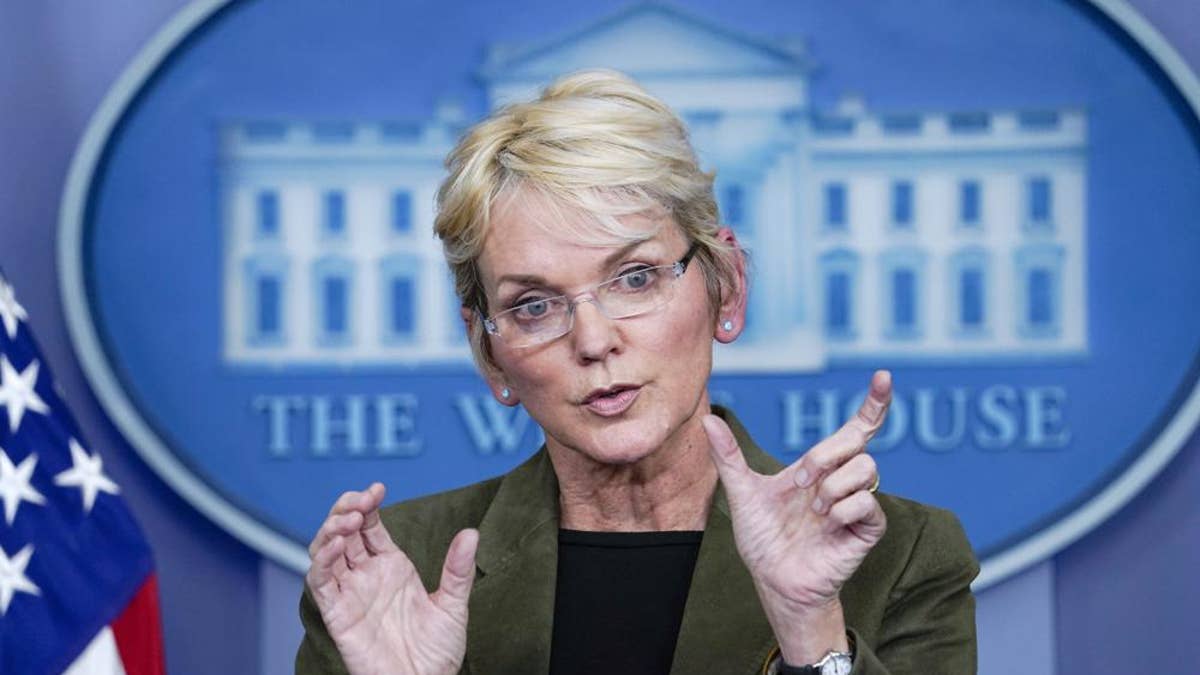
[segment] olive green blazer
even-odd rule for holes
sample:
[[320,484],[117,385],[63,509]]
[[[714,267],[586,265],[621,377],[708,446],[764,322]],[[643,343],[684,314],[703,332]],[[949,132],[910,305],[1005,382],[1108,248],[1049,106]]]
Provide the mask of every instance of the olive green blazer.
[[[558,547],[558,483],[545,448],[510,473],[475,485],[390,506],[383,511],[382,520],[396,543],[411,558],[428,590],[436,588],[449,542],[460,529],[474,526],[480,531],[476,578],[470,600],[466,657],[461,672],[476,675],[546,673],[549,666]],[[846,621],[857,647],[853,675],[966,675],[976,673],[974,602],[969,586],[979,568],[959,523],[951,513],[880,493],[878,497],[888,517],[888,531],[840,592]],[[727,501],[719,485],[708,517],[685,608],[671,674],[751,675],[761,673],[777,646],[749,574],[736,550]],[[297,655],[296,672],[301,675],[346,672],[307,587],[299,609],[306,633]],[[730,412],[714,408],[729,423],[750,467],[761,473],[777,473],[783,466],[758,447]]]

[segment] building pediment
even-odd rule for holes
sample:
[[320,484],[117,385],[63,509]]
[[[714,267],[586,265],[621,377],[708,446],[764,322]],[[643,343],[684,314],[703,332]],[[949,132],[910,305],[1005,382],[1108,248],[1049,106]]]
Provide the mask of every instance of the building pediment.
[[770,75],[801,74],[807,70],[808,61],[798,41],[768,41],[742,34],[672,6],[654,2],[634,4],[618,13],[556,38],[536,43],[506,43],[493,45],[480,73],[485,81],[547,81],[564,72],[595,67],[615,68],[636,78],[669,76]]

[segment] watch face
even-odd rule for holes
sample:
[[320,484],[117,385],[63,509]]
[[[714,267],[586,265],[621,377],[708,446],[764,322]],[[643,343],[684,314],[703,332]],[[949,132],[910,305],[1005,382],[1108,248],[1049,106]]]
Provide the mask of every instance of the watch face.
[[849,655],[837,653],[830,655],[821,668],[821,675],[850,675],[852,668],[852,662]]

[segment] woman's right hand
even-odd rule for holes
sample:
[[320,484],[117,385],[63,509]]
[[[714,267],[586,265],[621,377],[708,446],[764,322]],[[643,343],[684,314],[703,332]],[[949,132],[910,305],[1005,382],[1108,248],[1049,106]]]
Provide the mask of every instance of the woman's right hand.
[[355,675],[402,673],[410,675],[440,675],[457,673],[465,656],[469,593],[473,585],[478,532],[472,529],[461,530],[452,541],[444,563],[438,591],[427,593],[413,563],[395,544],[380,521],[379,509],[385,494],[384,486],[377,482],[362,492],[346,492],[337,500],[309,548],[311,564],[306,580],[328,631],[336,645],[349,672]]

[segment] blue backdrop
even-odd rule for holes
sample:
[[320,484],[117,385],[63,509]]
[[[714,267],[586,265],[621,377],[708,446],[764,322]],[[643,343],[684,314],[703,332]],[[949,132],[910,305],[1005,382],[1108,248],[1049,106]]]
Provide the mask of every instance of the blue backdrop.
[[[144,525],[158,556],[169,665],[173,672],[253,672],[263,663],[259,643],[272,624],[293,622],[293,616],[259,616],[265,584],[258,558],[198,515],[155,478],[103,416],[80,373],[65,332],[55,275],[54,226],[67,166],[88,119],[121,69],[179,5],[166,3],[129,9],[47,1],[36,6],[0,8],[0,90],[6,110],[0,121],[0,201],[5,219],[0,225],[0,259],[31,317],[31,323],[65,390],[66,397]],[[1200,649],[1184,621],[1200,597],[1194,571],[1200,568],[1200,503],[1193,497],[1200,484],[1200,453],[1194,438],[1148,489],[1105,525],[1055,558],[1052,567],[1053,640],[1059,673],[1145,672],[1147,650],[1168,665],[1152,667],[1155,672],[1189,672],[1200,659]],[[1189,2],[1134,1],[1196,69],[1200,64],[1200,22]],[[1181,298],[1153,310],[1142,322],[1162,330],[1194,332],[1195,311]],[[425,63],[430,51],[415,43],[388,54],[351,54],[346,57],[384,62],[403,57],[405,64],[470,71],[479,59],[459,64]],[[879,72],[866,51],[848,50],[837,57],[847,81],[868,89]],[[362,88],[317,64],[296,71],[323,73],[346,88],[342,96],[315,103],[312,114],[336,116],[346,97],[364,96]],[[1132,227],[1121,236],[1148,258],[1158,245],[1171,255],[1169,241],[1151,241]],[[1149,148],[1134,143],[1113,149],[1134,163],[1152,164],[1162,159]],[[1112,103],[1111,124],[1121,124],[1129,91],[1115,90],[1092,97]],[[396,99],[353,102],[357,111],[378,104],[381,117],[397,115]],[[405,82],[416,114],[425,113],[437,92],[416,92]],[[226,52],[231,70],[244,73],[248,83],[258,84],[252,64],[239,64],[240,54]],[[243,91],[230,115],[254,114],[254,97]],[[422,12],[440,13],[432,4],[411,4],[407,20],[421,21]],[[1051,82],[1038,99],[1073,101]],[[319,44],[323,36],[306,32],[298,15],[295,37]],[[912,104],[962,106],[963,101],[932,101],[922,94]],[[1199,252],[1191,241],[1173,254],[1186,258]],[[464,86],[458,94],[471,101],[480,94],[477,88]],[[994,68],[1029,67],[999,58]],[[830,43],[837,44],[838,25],[826,26]],[[168,127],[153,142],[170,143],[173,139]],[[1034,24],[1028,40],[1048,39]],[[1164,145],[1188,153],[1182,140]],[[866,3],[852,5],[855,11],[868,12]],[[1019,604],[1009,620],[1021,621]],[[505,20],[504,12],[498,11],[491,24]],[[815,90],[818,101],[833,94]],[[955,77],[953,63],[942,76]],[[1195,270],[1179,263],[1180,274]],[[1104,208],[1103,195],[1092,208]]]

